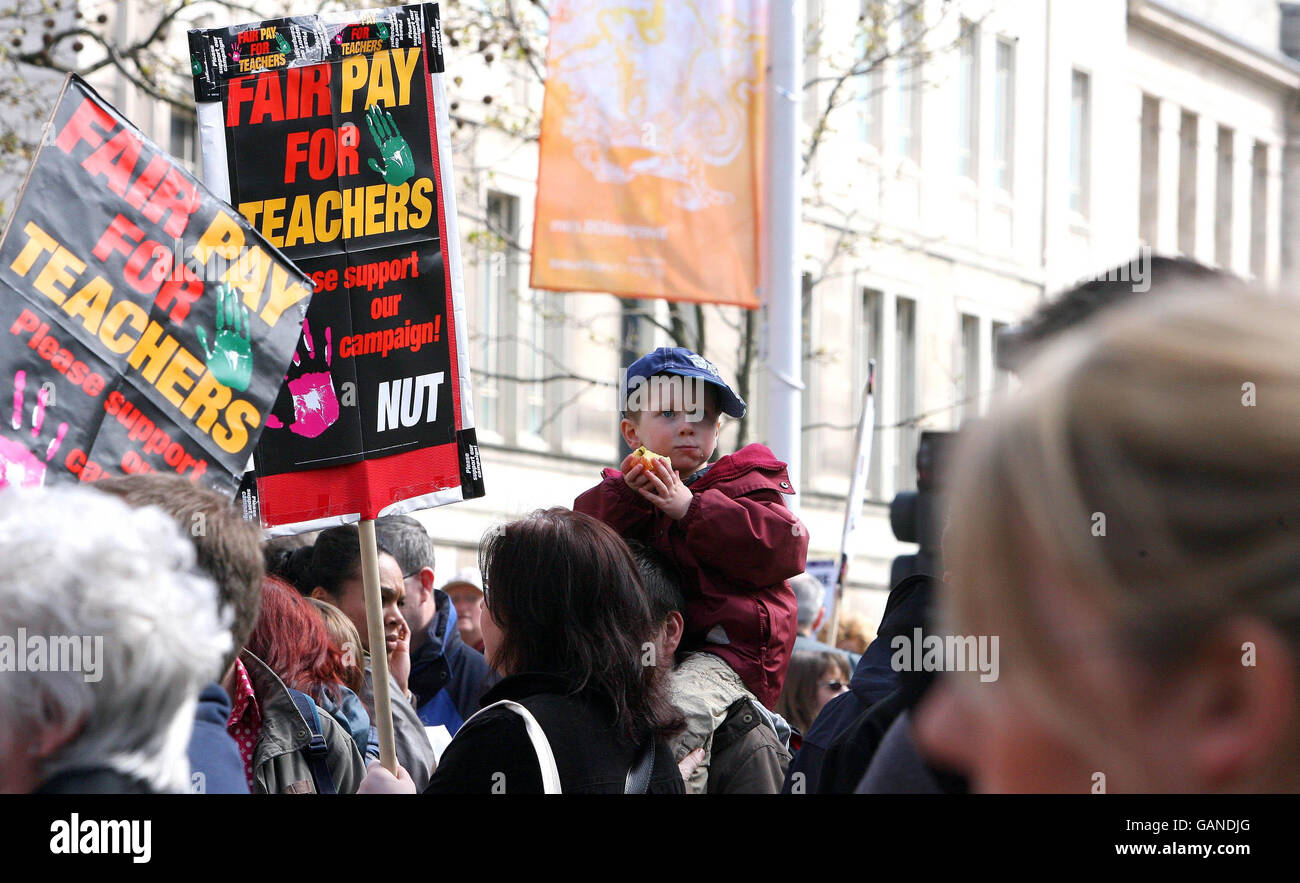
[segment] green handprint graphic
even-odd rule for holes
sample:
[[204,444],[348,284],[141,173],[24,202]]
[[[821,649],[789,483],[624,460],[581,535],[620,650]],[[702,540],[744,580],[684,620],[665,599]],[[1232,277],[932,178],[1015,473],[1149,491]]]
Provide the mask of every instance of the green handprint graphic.
[[289,41],[285,38],[283,34],[277,33],[275,37],[275,43],[278,51],[287,56],[292,55],[292,50]]
[[208,367],[219,382],[236,391],[246,391],[253,373],[248,310],[239,301],[237,293],[228,285],[223,284],[217,290],[218,302],[215,320],[215,346],[209,349],[206,332],[201,326],[197,331],[198,340],[206,355]]
[[199,77],[203,75],[204,71],[204,65],[200,55],[195,53],[191,53],[191,65],[192,75],[195,77]]
[[379,23],[376,27],[376,34],[379,40],[386,41],[389,37],[389,29],[387,24]]
[[370,105],[366,112],[367,123],[372,138],[380,153],[383,167],[373,158],[368,158],[368,164],[371,169],[380,174],[388,185],[397,186],[407,181],[414,175],[415,169],[413,155],[407,142],[398,130],[390,113],[379,105]]

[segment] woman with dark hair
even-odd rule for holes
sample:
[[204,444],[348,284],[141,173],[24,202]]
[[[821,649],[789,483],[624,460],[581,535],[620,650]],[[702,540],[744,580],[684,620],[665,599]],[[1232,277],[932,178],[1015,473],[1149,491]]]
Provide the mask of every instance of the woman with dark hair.
[[263,579],[261,611],[246,648],[264,662],[287,686],[306,694],[347,729],[362,756],[366,756],[372,733],[369,715],[356,693],[346,685],[349,677],[341,648],[335,646],[321,618],[305,599],[286,582],[274,576],[268,576]]
[[[480,562],[485,584],[483,630],[487,660],[503,678],[483,698],[484,709],[466,722],[446,749],[425,793],[536,793],[559,790],[565,793],[684,793],[682,776],[664,739],[681,728],[683,720],[668,698],[665,679],[671,660],[660,666],[647,661],[657,631],[630,551],[615,531],[595,518],[554,507],[493,530],[480,546]],[[372,764],[367,791],[400,790],[397,782],[380,766]],[[558,773],[558,784],[547,774]]]
[[[334,605],[354,622],[366,653],[374,651],[369,645],[364,591],[361,573],[361,549],[358,531],[353,525],[329,528],[319,535],[313,547],[310,565],[306,573],[306,581],[311,587],[306,595]],[[381,545],[378,550],[381,602],[386,651],[390,665],[390,672],[402,695],[406,694],[410,666],[409,653],[406,648],[409,640],[409,629],[399,609],[404,591],[404,581],[401,569],[390,552]]]
[[264,544],[263,550],[266,573],[282,579],[301,594],[308,595],[313,586],[310,581],[310,573],[314,552],[311,544],[299,542],[300,538],[296,536],[271,540]]

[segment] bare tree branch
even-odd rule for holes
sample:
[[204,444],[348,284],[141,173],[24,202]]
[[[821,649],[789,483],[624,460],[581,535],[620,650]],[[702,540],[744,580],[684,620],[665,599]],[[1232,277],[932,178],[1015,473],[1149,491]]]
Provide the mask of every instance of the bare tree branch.
[[[536,54],[532,48],[531,43],[519,23],[515,10],[515,0],[506,0],[507,18],[510,26],[513,30],[525,62],[538,82],[544,84],[546,80],[545,72],[539,69],[536,62]],[[545,13],[545,9],[540,3],[535,3],[541,8]]]
[[617,388],[618,384],[612,381],[596,379],[573,373],[567,373],[553,374],[540,377],[527,377],[483,370],[476,368],[471,368],[471,374],[485,378],[525,384],[549,383],[561,381],[578,381],[589,384]]
[[[840,96],[848,82],[876,71],[890,58],[897,59],[900,65],[909,59],[914,67],[926,63],[935,53],[945,53],[959,46],[965,35],[960,35],[953,42],[937,48],[927,48],[928,37],[939,29],[952,11],[952,5],[945,3],[941,8],[940,15],[933,22],[915,29],[901,27],[907,17],[916,17],[920,3],[898,2],[897,13],[892,19],[875,24],[877,30],[888,34],[895,24],[900,26],[903,36],[896,48],[890,49],[887,44],[882,52],[871,58],[871,46],[867,47],[867,56],[855,62],[846,69],[831,75],[814,77],[804,83],[805,92],[823,83],[832,83],[813,126],[809,144],[802,157],[802,168],[807,171],[829,129],[829,121],[833,112],[848,103],[848,99],[840,100]],[[927,84],[921,81],[914,87],[923,91]],[[884,4],[878,4],[875,9],[880,9]],[[975,24],[982,22],[984,15]]]

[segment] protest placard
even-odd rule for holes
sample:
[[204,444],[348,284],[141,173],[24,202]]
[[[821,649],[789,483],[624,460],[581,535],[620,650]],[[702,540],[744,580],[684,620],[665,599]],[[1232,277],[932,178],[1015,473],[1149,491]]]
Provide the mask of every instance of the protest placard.
[[205,175],[266,236],[313,278],[317,288],[294,362],[255,457],[258,518],[275,533],[295,532],[454,502],[483,494],[464,342],[463,300],[437,4],[286,18],[189,33]]
[[0,418],[0,485],[38,486],[50,481],[92,481],[104,476],[148,472],[174,473],[232,495],[280,389],[312,291],[312,283],[247,223],[77,77],[67,78],[0,246],[0,400],[6,405]]

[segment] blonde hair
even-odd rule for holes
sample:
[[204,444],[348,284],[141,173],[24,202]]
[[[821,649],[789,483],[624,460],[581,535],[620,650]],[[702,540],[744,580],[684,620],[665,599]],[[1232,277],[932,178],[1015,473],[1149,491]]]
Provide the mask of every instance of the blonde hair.
[[841,617],[838,625],[835,643],[837,647],[850,642],[856,642],[859,648],[850,651],[861,654],[874,638],[874,634],[869,627],[865,616],[858,612],[850,612]]
[[358,630],[350,618],[334,605],[307,595],[306,600],[312,605],[320,616],[332,643],[336,645],[343,654],[343,662],[349,678],[345,685],[359,694],[364,682],[363,665],[364,653]]
[[1300,632],[1300,305],[1276,298],[1206,292],[1149,297],[1112,310],[1048,347],[1032,364],[1020,393],[1006,401],[964,441],[955,464],[950,533],[945,550],[954,590],[945,597],[947,626],[959,634],[997,634],[1023,670],[1027,687],[1056,717],[1097,733],[1097,724],[1069,703],[1070,685],[1035,609],[1044,602],[1035,578],[1065,579],[1071,592],[1116,627],[1117,647],[1142,659],[1144,670],[1158,677],[1220,622],[1233,615],[1258,616],[1294,642]]

